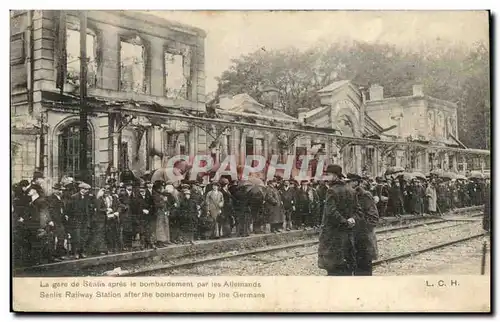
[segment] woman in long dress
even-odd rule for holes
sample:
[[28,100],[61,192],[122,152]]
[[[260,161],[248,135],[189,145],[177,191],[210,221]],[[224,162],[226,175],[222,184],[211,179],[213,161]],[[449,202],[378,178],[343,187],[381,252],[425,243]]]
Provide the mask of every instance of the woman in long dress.
[[218,218],[221,214],[224,206],[224,198],[222,193],[219,189],[220,187],[218,183],[212,183],[212,190],[207,193],[206,199],[206,203],[207,211],[208,215],[212,217],[213,221],[215,224],[213,228],[212,237],[215,238],[220,238],[219,229],[219,222]]
[[179,204],[175,188],[170,184],[163,188],[164,182],[156,182],[153,188],[153,201],[157,218],[156,221],[156,240],[159,247],[164,247],[169,244],[171,244],[170,235],[170,228],[169,219],[170,215],[177,211]]
[[426,194],[425,192],[428,202],[428,209],[430,214],[435,214],[437,210],[437,196],[436,189],[434,185],[434,181],[431,181],[427,187],[426,190]]
[[105,255],[108,251],[106,239],[106,223],[108,220],[108,215],[113,216],[114,218],[113,201],[109,191],[104,189],[100,189],[96,197],[96,214],[92,220],[90,250],[94,254]]

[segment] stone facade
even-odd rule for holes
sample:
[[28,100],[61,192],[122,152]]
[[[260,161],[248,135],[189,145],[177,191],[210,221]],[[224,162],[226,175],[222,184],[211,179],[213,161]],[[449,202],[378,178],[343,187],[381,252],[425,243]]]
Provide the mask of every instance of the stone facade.
[[[422,85],[416,83],[413,87],[413,92],[411,96],[393,97],[387,98],[383,96],[383,87],[374,84],[370,88],[370,100],[366,101],[366,113],[384,128],[395,126],[392,130],[388,131],[387,135],[392,135],[402,140],[420,142],[436,146],[443,146],[460,147],[457,131],[457,104],[425,95]],[[395,165],[404,167],[410,170],[417,170],[423,172],[427,172],[438,168],[448,170],[465,172],[467,168],[465,163],[459,168],[458,163],[462,162],[456,153],[445,153],[438,151],[414,151],[410,153],[398,149],[395,153]]]
[[[87,11],[87,32],[92,35],[93,44],[86,49],[94,48],[95,52],[87,54],[95,57],[96,70],[91,75],[95,80],[88,89],[88,97],[102,99],[108,102],[132,100],[139,101],[153,101],[161,105],[200,111],[204,110],[205,96],[204,51],[205,31],[169,21],[151,15],[121,11]],[[24,179],[30,179],[35,168],[43,168],[49,187],[63,175],[60,168],[60,135],[69,126],[78,124],[78,109],[60,105],[56,85],[58,69],[58,25],[60,20],[58,11],[11,11],[11,74],[11,98],[12,142],[19,145],[13,158],[14,168],[12,174],[14,182]],[[119,136],[115,132],[117,124],[111,124],[110,114],[104,106],[89,114],[89,128],[91,135],[91,153],[94,181],[101,177],[110,165],[117,167],[119,163],[118,146],[125,147],[129,150],[128,167],[151,169],[155,164],[154,157],[146,154],[149,147],[146,141],[152,143],[156,133],[161,151],[168,145],[164,133],[158,134],[159,127],[148,129],[140,139],[143,144],[137,144],[138,138],[136,127],[127,125]],[[121,81],[121,42],[132,37],[139,39],[143,45],[144,88],[142,92],[123,91]],[[189,63],[187,70],[188,78],[186,82],[188,88],[186,97],[176,98],[167,97],[165,87],[165,56],[166,52],[184,55],[182,60]],[[79,29],[79,11],[66,11],[66,27],[72,25]],[[78,88],[66,80],[64,99],[72,95],[78,97]]]

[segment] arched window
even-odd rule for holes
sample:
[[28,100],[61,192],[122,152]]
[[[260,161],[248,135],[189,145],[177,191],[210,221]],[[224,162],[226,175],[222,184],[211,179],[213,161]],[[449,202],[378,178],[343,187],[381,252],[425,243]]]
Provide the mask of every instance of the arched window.
[[[77,85],[80,81],[80,28],[79,23],[75,20],[71,19],[66,22],[66,56],[67,62],[66,77],[66,81]],[[95,31],[87,27],[86,51],[87,57],[87,82],[89,87],[95,87],[97,80],[98,59],[97,48],[97,36]]]
[[146,82],[146,61],[147,57],[145,44],[139,36],[134,36],[132,37],[122,38],[120,42],[120,90],[126,92],[147,93]]
[[436,136],[439,138],[441,138],[445,136],[445,120],[444,116],[442,112],[438,112],[436,118]]
[[165,83],[165,96],[169,98],[178,99],[189,99],[189,92],[191,88],[191,56],[192,54],[190,46],[182,44],[177,44],[174,46],[169,46],[164,53]]
[[427,114],[428,122],[428,133],[430,137],[434,137],[435,135],[435,122],[434,113],[433,111],[429,111]]
[[352,137],[355,136],[354,133],[354,126],[350,118],[346,115],[342,115],[339,119],[338,124],[339,128],[341,131],[343,136],[348,136]]
[[[80,167],[80,138],[79,123],[72,123],[61,130],[58,135],[58,158],[59,178],[66,176],[76,177],[79,173]],[[92,153],[92,135],[89,130],[88,140],[87,144],[88,148],[87,153],[88,169],[92,171],[91,165],[93,164]]]

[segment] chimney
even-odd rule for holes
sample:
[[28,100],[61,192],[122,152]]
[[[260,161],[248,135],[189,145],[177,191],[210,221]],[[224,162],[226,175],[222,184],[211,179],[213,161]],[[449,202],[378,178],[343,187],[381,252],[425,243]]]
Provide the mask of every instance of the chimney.
[[309,110],[306,108],[299,108],[297,109],[298,115],[298,119],[300,123],[304,124],[305,122],[305,113]]
[[377,100],[381,100],[384,98],[383,91],[383,86],[376,84],[374,84],[370,86],[369,90],[370,100],[373,101]]
[[225,110],[229,110],[231,107],[232,98],[231,95],[227,94],[222,94],[220,95],[219,96],[219,108]]
[[279,90],[274,87],[268,86],[263,89],[261,99],[264,103],[267,106],[269,106],[273,109],[280,109],[278,102],[279,96]]
[[424,96],[423,89],[423,85],[421,84],[416,84],[414,85],[413,86],[413,96]]

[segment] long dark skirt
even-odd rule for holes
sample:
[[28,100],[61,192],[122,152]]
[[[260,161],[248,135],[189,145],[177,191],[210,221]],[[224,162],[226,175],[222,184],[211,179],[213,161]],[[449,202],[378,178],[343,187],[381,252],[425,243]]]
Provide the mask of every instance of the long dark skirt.
[[74,254],[79,255],[80,255],[86,252],[87,251],[89,232],[88,226],[87,228],[85,224],[77,224],[72,230],[71,237],[71,241],[73,252]]
[[120,225],[118,219],[114,218],[112,219],[107,219],[106,222],[106,238],[107,246],[109,251],[115,252],[119,250],[121,246],[120,235]]
[[92,226],[91,232],[91,236],[89,246],[89,251],[93,254],[107,253],[106,228],[106,223],[103,219],[102,221],[95,222]]

